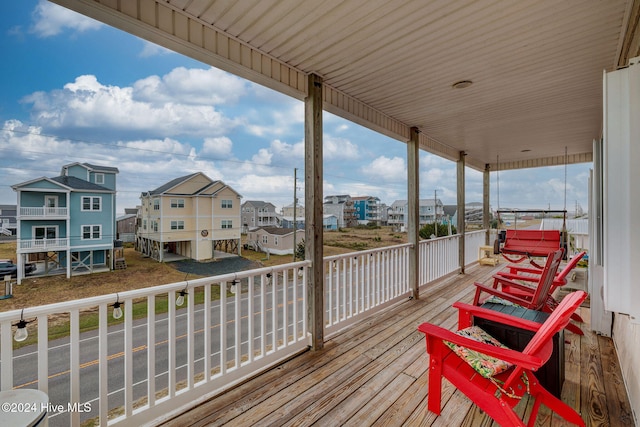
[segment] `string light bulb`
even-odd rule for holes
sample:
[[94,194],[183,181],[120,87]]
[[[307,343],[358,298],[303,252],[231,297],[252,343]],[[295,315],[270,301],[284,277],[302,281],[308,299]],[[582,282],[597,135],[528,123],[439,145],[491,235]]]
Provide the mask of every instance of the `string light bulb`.
[[21,318],[19,322],[15,325],[13,326],[17,326],[17,329],[14,335],[14,340],[17,342],[21,342],[26,340],[28,336],[28,331],[26,327],[26,326],[29,322],[25,321],[23,316],[24,308],[21,313]]
[[181,306],[184,305],[185,299],[185,295],[187,295],[187,293],[185,289],[184,289],[180,291],[178,296],[176,299],[175,303],[177,306]]
[[117,299],[115,303],[113,305],[113,318],[117,320],[118,319],[122,318],[123,314],[123,311],[121,307],[122,303],[119,301],[119,297],[117,294]]

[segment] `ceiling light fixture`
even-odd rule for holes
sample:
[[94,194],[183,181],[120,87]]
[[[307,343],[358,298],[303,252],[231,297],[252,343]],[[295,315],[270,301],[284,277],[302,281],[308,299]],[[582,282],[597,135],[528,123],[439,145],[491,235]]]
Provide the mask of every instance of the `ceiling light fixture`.
[[470,80],[462,80],[452,84],[452,88],[457,89],[463,89],[468,87],[472,85],[474,83]]

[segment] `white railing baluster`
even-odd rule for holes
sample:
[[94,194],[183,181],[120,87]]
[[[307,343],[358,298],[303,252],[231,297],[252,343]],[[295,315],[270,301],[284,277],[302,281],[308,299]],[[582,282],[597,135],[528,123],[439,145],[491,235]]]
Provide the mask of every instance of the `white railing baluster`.
[[1,390],[4,391],[11,390],[13,387],[13,335],[11,322],[4,322],[1,326],[0,346],[1,372]]
[[147,299],[147,394],[148,406],[151,407],[155,406],[155,340],[156,342],[155,333],[155,295],[150,295]]
[[131,417],[133,410],[133,317],[132,319],[133,312],[132,307],[133,303],[133,299],[126,299],[124,305],[124,368],[125,372],[124,395],[125,417],[127,418]]
[[[70,403],[75,404],[79,404],[84,402],[80,402],[80,357],[79,334],[79,309],[70,310]],[[72,411],[70,415],[71,419],[71,425],[76,426],[80,426],[80,412],[76,411]]]
[[[195,369],[194,362],[195,364],[195,346],[194,342],[195,338],[195,287],[192,291],[187,293],[188,300],[187,313],[187,386],[188,390],[193,389],[194,385]],[[171,303],[176,304],[173,301]]]
[[45,315],[39,315],[37,318],[38,330],[37,334],[38,344],[38,389],[48,394],[48,365],[49,361],[48,354],[48,317]]
[[176,308],[174,302],[176,298],[176,294],[175,290],[170,290],[168,294],[167,337],[168,376],[168,394],[169,398],[174,397],[176,392],[176,324],[175,326],[176,318]]
[[211,311],[212,307],[211,300],[211,284],[209,283],[204,286],[204,302],[203,325],[203,334],[204,332],[203,343],[204,347],[203,354],[204,359],[203,362],[204,376],[203,380],[205,383],[210,381],[212,368],[211,363],[211,345],[212,323]]
[[248,350],[247,363],[249,364],[253,362],[254,358],[254,341],[255,337],[253,311],[254,313],[254,290],[255,276],[248,277],[247,304],[247,326],[248,330],[247,334],[248,340],[247,346]]
[[260,283],[261,283],[260,296],[260,305],[261,309],[260,312],[261,334],[261,349],[260,353],[262,357],[265,357],[267,352],[267,342],[266,337],[268,332],[266,327],[267,323],[267,291],[268,279],[266,275],[262,273]]
[[240,300],[241,292],[241,282],[239,282],[235,285],[234,306],[235,306],[234,313],[234,333],[235,337],[234,352],[234,369],[238,369],[240,367],[241,359],[241,323],[242,319],[241,314]]
[[227,370],[227,334],[227,289],[226,282],[219,282],[220,302],[220,317],[219,321],[220,325],[219,341],[220,349],[220,372],[223,377]]
[[272,352],[278,350],[277,339],[277,329],[278,321],[277,310],[278,306],[277,301],[277,273],[273,273],[271,278],[272,298],[271,305],[272,311]]
[[108,400],[108,325],[107,321],[108,317],[108,308],[106,303],[99,304],[98,319],[98,366],[99,388],[98,400],[99,410],[99,418],[100,426],[104,427],[107,426],[109,409]]
[[289,344],[288,333],[288,275],[288,271],[285,270],[283,273],[283,292],[282,290],[283,296],[282,312],[283,324],[283,345],[286,346]]

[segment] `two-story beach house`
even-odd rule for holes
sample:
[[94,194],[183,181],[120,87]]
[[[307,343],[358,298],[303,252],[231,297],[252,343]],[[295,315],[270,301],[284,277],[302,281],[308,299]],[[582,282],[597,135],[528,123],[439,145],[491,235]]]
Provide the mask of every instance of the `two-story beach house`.
[[250,200],[244,202],[241,207],[242,231],[245,233],[258,227],[278,227],[282,226],[281,221],[282,216],[276,213],[276,207],[272,203],[263,201]]
[[241,195],[222,181],[214,181],[201,172],[191,174],[174,179],[155,189],[141,194],[138,228],[136,234],[136,250],[161,262],[166,260],[166,254],[172,254],[200,261],[214,258],[214,252],[219,251],[240,254],[241,223],[240,208]]
[[62,167],[60,176],[52,178],[42,177],[11,186],[17,193],[17,244],[18,284],[24,277],[24,266],[26,261],[40,261],[37,272],[41,274],[66,274],[67,278],[76,274],[89,273],[111,269],[115,235],[116,184],[117,168],[83,163],[72,163]]

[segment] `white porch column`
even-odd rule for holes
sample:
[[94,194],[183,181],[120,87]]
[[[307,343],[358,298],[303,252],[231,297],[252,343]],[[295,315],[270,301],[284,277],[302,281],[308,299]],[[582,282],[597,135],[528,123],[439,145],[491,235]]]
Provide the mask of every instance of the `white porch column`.
[[483,228],[487,230],[485,238],[485,245],[490,245],[490,165],[486,163],[485,168],[483,175],[483,209],[482,213],[483,215]]
[[409,268],[408,275],[409,283],[412,289],[412,298],[419,299],[419,230],[420,226],[419,221],[419,130],[415,127],[410,128],[410,139],[407,143],[407,209],[406,216],[407,220],[408,242],[412,244],[409,253]]
[[465,274],[465,159],[466,153],[461,150],[457,166],[457,210],[458,214],[457,219],[457,229],[458,233],[461,237],[459,243],[459,257],[460,273]]
[[323,266],[323,225],[322,221],[323,197],[322,185],[323,179],[323,133],[322,110],[322,77],[310,73],[308,77],[308,95],[305,101],[305,251],[305,258],[312,261],[312,266],[309,271],[307,290],[309,308],[308,321],[309,329],[312,334],[312,351],[323,349],[324,341],[324,289]]

